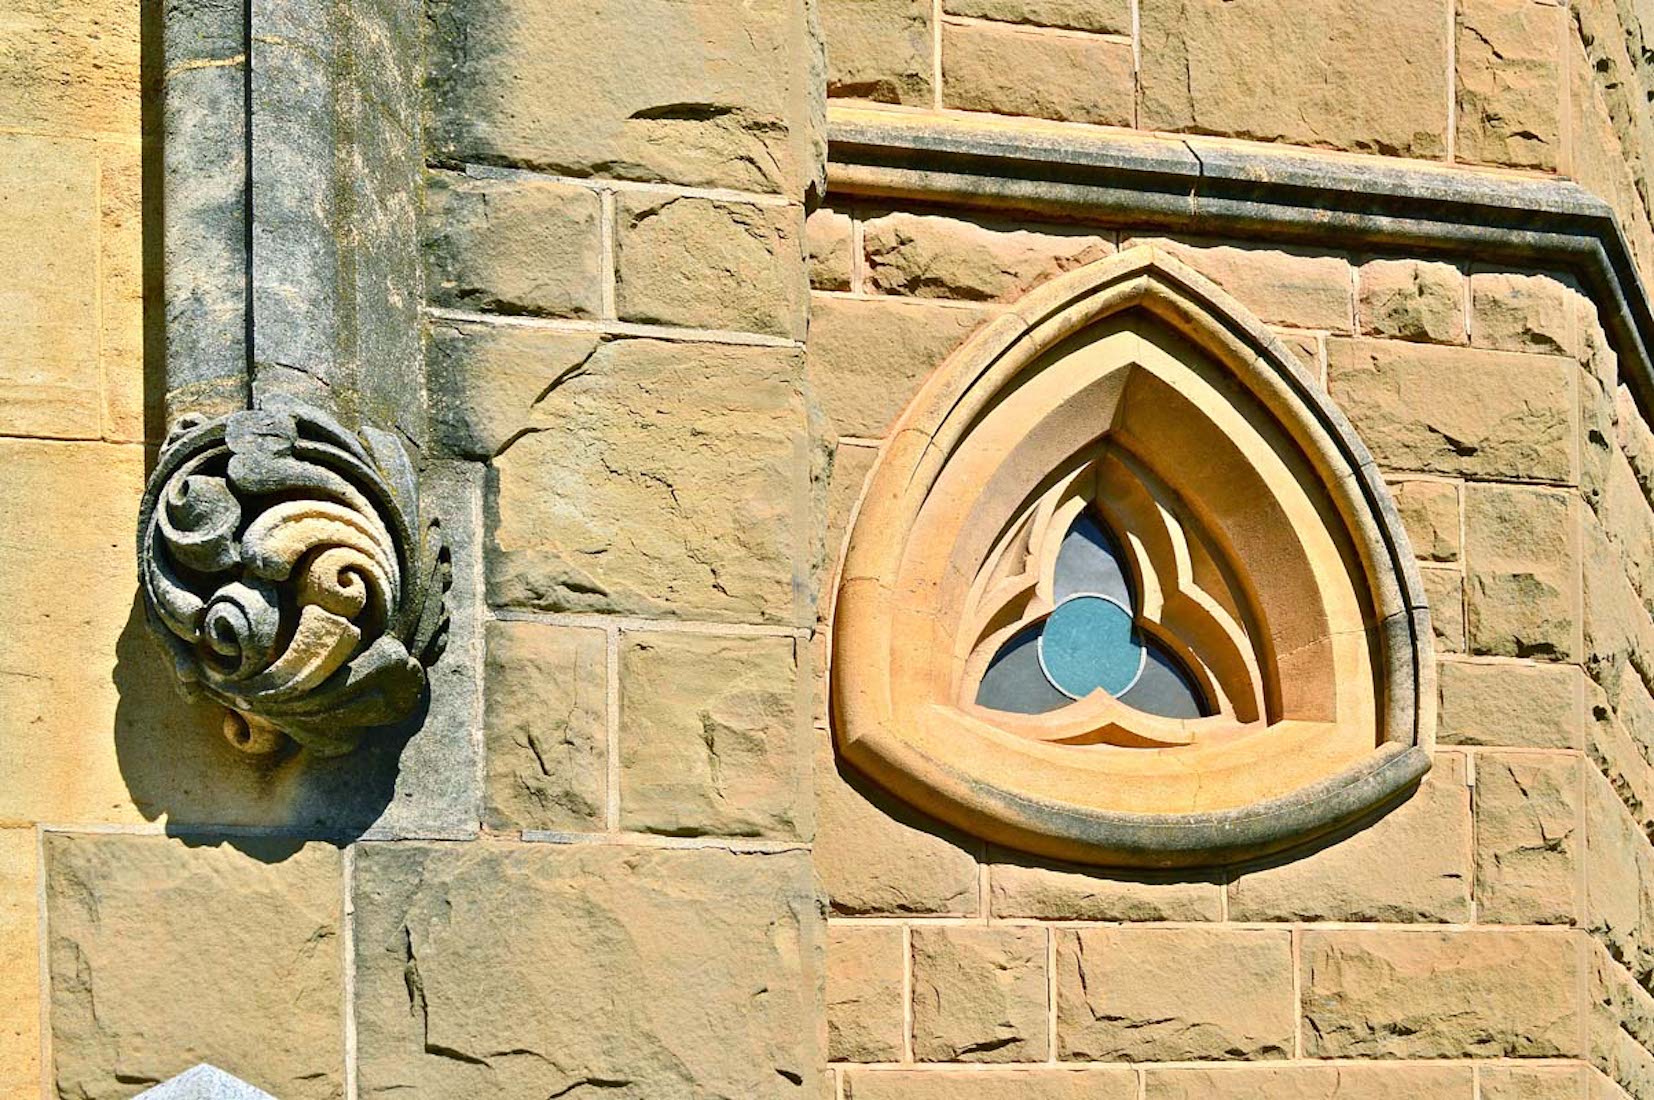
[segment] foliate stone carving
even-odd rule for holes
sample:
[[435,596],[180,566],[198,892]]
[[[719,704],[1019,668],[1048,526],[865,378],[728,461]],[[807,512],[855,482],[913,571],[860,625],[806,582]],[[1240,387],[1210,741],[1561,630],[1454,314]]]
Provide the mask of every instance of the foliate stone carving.
[[210,698],[229,708],[224,732],[233,744],[248,752],[273,752],[290,737],[315,753],[333,755],[353,749],[368,728],[398,721],[416,710],[426,685],[425,667],[439,655],[448,626],[444,598],[452,573],[437,521],[420,518],[415,473],[398,439],[371,426],[352,433],[323,411],[295,404],[277,409],[248,410],[213,419],[185,416],[172,428],[145,493],[139,524],[140,577],[151,624],[171,650],[185,693]]

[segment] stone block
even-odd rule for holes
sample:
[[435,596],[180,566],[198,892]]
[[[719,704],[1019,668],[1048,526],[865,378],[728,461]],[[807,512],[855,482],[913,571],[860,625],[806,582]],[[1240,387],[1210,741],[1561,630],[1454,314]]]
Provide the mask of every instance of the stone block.
[[1623,568],[1647,611],[1654,615],[1654,515],[1629,462],[1619,453],[1610,454],[1603,470],[1591,511],[1582,513],[1588,522],[1594,520],[1603,530],[1619,552]]
[[1654,900],[1647,899],[1646,883],[1654,880],[1654,850],[1613,786],[1607,780],[1590,770],[1586,771],[1583,812],[1585,833],[1583,855],[1585,870],[1584,923],[1609,953],[1636,975],[1654,974]]
[[138,442],[146,439],[146,415],[158,426],[162,419],[159,393],[146,393],[144,362],[143,218],[142,211],[143,174],[141,149],[103,142],[99,147],[101,222],[99,239],[101,271],[100,292],[101,368],[105,390],[104,438],[124,442]]
[[1579,654],[1580,584],[1573,498],[1568,494],[1516,486],[1468,485],[1464,492],[1467,576],[1467,618],[1471,653],[1567,661]]
[[920,1062],[1039,1062],[1048,1057],[1047,930],[1035,927],[918,926],[912,929],[913,975],[913,1054]]
[[1361,330],[1364,334],[1402,340],[1455,344],[1465,343],[1466,288],[1464,275],[1456,265],[1442,262],[1407,260],[1372,260],[1359,269],[1359,305]]
[[1475,812],[1477,920],[1487,924],[1565,924],[1577,921],[1581,901],[1579,812],[1582,758],[1573,756],[1539,756],[1528,754],[1478,753],[1476,760]]
[[1139,1097],[1136,1072],[1124,1067],[1073,1069],[1055,1066],[1036,1068],[1008,1068],[990,1067],[968,1070],[847,1070],[844,1077],[844,1100],[1135,1100]]
[[626,829],[675,835],[702,834],[809,838],[812,834],[810,729],[803,705],[809,671],[800,669],[797,653],[803,643],[790,637],[725,637],[672,632],[623,634],[619,659],[620,823]]
[[1341,333],[1350,333],[1353,322],[1351,266],[1346,259],[1301,249],[1284,249],[1223,244],[1198,244],[1163,238],[1145,238],[1122,241],[1122,247],[1148,244],[1165,250],[1217,283],[1265,323]]
[[205,1061],[286,1100],[337,1100],[344,1088],[343,974],[339,943],[342,928],[343,882],[340,853],[330,845],[273,839],[196,843],[158,836],[59,833],[46,836],[46,888],[55,1083],[62,1096],[127,1096],[137,1084],[158,1083]]
[[1552,171],[1558,166],[1562,143],[1564,8],[1525,0],[1465,0],[1456,8],[1457,32],[1455,63],[1457,110],[1455,156],[1459,161]]
[[1406,1066],[1344,1064],[1336,1066],[1216,1066],[1209,1068],[1148,1068],[1142,1100],[1280,1100],[1469,1100],[1475,1095],[1472,1067],[1411,1065]]
[[1133,32],[1129,0],[942,0],[945,13],[1011,23],[1023,24],[1104,34],[1129,35]]
[[1064,1060],[1257,1060],[1289,1057],[1294,1046],[1292,936],[1288,930],[1104,927],[1057,930],[1057,1056]]
[[447,1097],[542,1096],[598,1090],[614,1100],[678,1096],[816,1097],[823,1053],[818,1029],[824,931],[807,853],[739,854],[717,849],[663,850],[618,845],[489,843],[452,846],[409,843],[363,846],[357,858],[355,886],[359,1090],[364,1100],[410,1094]]
[[1587,1095],[1589,1068],[1581,1066],[1549,1066],[1527,1067],[1501,1065],[1481,1067],[1479,1071],[1480,1100],[1580,1100]]
[[924,106],[932,105],[933,41],[931,0],[822,0],[820,20],[828,58],[827,95]]
[[[0,433],[95,440],[102,435],[104,413],[101,387],[99,281],[99,158],[93,142],[0,134],[0,250],[9,258],[0,274]],[[5,95],[5,46],[0,46],[0,99]]]
[[[824,586],[836,583],[838,570],[849,533],[850,514],[858,502],[878,453],[875,447],[841,444],[834,448],[827,501],[825,545],[828,567],[822,570],[822,582]],[[824,591],[818,601],[818,606],[824,619],[831,611],[833,595]]]
[[1573,397],[1569,383],[1572,360],[1387,341],[1334,339],[1328,339],[1328,385],[1331,394],[1382,467],[1393,470],[1564,483],[1574,478]]
[[1375,5],[1358,0],[1341,0],[1309,6],[1290,0],[1143,0],[1140,6],[1141,80],[1139,124],[1143,129],[1194,132],[1400,156],[1439,158],[1446,153],[1448,26],[1440,4],[1427,0]]
[[[110,0],[93,0],[66,8],[53,0],[16,0],[7,7],[5,35],[0,36],[0,127],[134,137],[139,133],[140,18],[137,8]],[[39,161],[29,165],[36,170],[49,170],[49,165]]]
[[1539,663],[1485,663],[1445,662],[1438,665],[1440,700],[1437,737],[1442,744],[1561,749],[1582,747],[1583,679],[1578,667]]
[[1565,931],[1304,930],[1301,949],[1304,1054],[1313,1058],[1570,1057],[1581,1053],[1580,956],[1573,937]]
[[463,458],[490,459],[522,434],[540,427],[540,402],[548,388],[577,375],[605,340],[596,334],[559,332],[536,328],[442,321],[431,326],[426,346],[428,400],[433,434],[440,450]]
[[1041,861],[1020,853],[991,849],[989,870],[990,898],[993,917],[1053,920],[1116,921],[1215,921],[1222,917],[1222,886],[1219,880],[1190,874],[1131,873]]
[[1133,56],[1130,43],[1110,38],[1047,33],[1038,29],[983,23],[945,23],[942,29],[942,102],[946,108],[1064,121],[1117,126],[1132,126],[1134,110]]
[[1460,654],[1466,651],[1466,638],[1463,575],[1456,569],[1420,569],[1420,574],[1431,615],[1431,625],[1437,651],[1444,654]]
[[826,960],[826,1009],[828,1058],[833,1061],[858,1062],[897,1062],[903,1060],[905,1020],[903,994],[906,966],[903,928],[897,924],[848,926],[836,923],[829,923]]
[[1472,344],[1481,347],[1548,354],[1574,355],[1572,292],[1566,285],[1547,275],[1510,272],[1478,272],[1470,277],[1471,308],[1470,331]]
[[605,343],[576,370],[550,376],[534,409],[533,425],[495,458],[490,477],[488,583],[491,603],[511,607],[743,622],[810,622],[816,549],[810,534],[814,499],[807,459],[805,410],[798,383],[802,357],[794,350],[627,339]]
[[817,296],[812,303],[806,363],[811,387],[829,423],[831,435],[880,438],[925,380],[970,333],[995,315],[986,308],[899,300],[863,300]]
[[596,190],[562,182],[521,177],[479,178],[447,172],[427,174],[425,232],[426,289],[430,304],[509,314],[592,317],[602,314],[602,252],[601,201]]
[[1078,232],[1028,230],[1003,223],[897,212],[870,220],[863,229],[868,288],[884,293],[975,301],[1011,301],[1042,281],[1113,253],[1112,243],[1096,235]]
[[1469,921],[1472,860],[1471,805],[1464,760],[1461,754],[1441,753],[1413,796],[1385,816],[1349,834],[1317,845],[1314,851],[1272,866],[1238,873],[1229,884],[1229,917],[1236,920],[1349,921],[1396,923],[1422,921],[1453,923]]
[[1308,377],[1320,385],[1324,385],[1324,354],[1322,350],[1322,338],[1319,334],[1289,329],[1278,329],[1273,333],[1299,361]]
[[0,829],[0,1095],[22,1097],[37,1096],[40,1085],[40,989],[37,837],[33,828]]
[[524,622],[500,621],[487,623],[484,677],[486,762],[487,766],[485,823],[494,830],[602,831],[607,800],[607,645],[603,631]]
[[805,221],[805,251],[810,284],[813,289],[836,291],[851,290],[853,251],[853,224],[850,215],[822,207],[810,214]]
[[431,155],[437,160],[513,165],[569,176],[595,176],[801,195],[817,174],[810,21],[802,6],[782,0],[764,0],[733,7],[721,0],[601,0],[575,8],[550,7],[532,0],[435,0],[426,11]]
[[751,204],[704,198],[623,192],[616,197],[616,309],[621,320],[755,333],[803,339],[807,286],[804,278],[802,214],[798,207]]
[[1408,535],[1415,555],[1420,561],[1446,563],[1459,561],[1461,546],[1461,521],[1458,486],[1450,482],[1408,480],[1391,483],[1390,487],[1393,499]]

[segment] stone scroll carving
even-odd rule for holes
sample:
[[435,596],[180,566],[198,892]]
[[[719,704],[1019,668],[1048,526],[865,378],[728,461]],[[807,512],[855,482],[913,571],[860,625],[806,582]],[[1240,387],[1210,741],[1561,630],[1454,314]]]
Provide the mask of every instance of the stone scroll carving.
[[247,410],[216,418],[184,417],[171,430],[145,494],[138,527],[141,580],[151,625],[171,650],[185,694],[212,699],[229,708],[224,731],[234,746],[251,753],[274,752],[290,738],[319,755],[337,755],[356,747],[367,729],[401,720],[417,710],[426,684],[425,667],[439,655],[446,636],[445,594],[452,576],[438,523],[421,521],[415,473],[398,439],[369,425],[354,433],[321,410],[297,405],[276,409]]

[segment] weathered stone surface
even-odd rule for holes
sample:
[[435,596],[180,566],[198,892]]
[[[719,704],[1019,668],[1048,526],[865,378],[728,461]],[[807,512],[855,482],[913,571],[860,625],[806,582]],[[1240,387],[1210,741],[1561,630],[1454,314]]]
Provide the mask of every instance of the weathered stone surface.
[[24,1097],[37,1094],[40,1082],[40,987],[39,964],[37,840],[34,829],[0,829],[0,1095]]
[[1581,758],[1494,753],[1477,754],[1475,795],[1477,919],[1482,923],[1532,924],[1571,923],[1578,919],[1580,900],[1580,845],[1578,807],[1581,790]]
[[1403,340],[1456,344],[1465,342],[1466,284],[1460,268],[1450,263],[1407,260],[1373,260],[1362,266],[1359,272],[1361,330],[1364,334]]
[[561,182],[529,178],[478,178],[447,172],[431,172],[427,178],[425,225],[426,291],[432,304],[512,314],[592,317],[602,313],[602,259],[601,202],[595,190]]
[[1456,8],[1457,34],[1455,61],[1457,108],[1455,158],[1471,162],[1548,170],[1556,168],[1561,153],[1562,55],[1565,9],[1528,0],[1466,0]]
[[1447,482],[1408,480],[1392,483],[1390,487],[1393,499],[1406,530],[1415,555],[1420,561],[1437,562],[1454,562],[1460,558],[1461,524],[1458,486]]
[[235,1078],[210,1065],[202,1064],[138,1095],[134,1100],[277,1100],[267,1093]]
[[1613,958],[1639,976],[1654,973],[1654,902],[1642,885],[1654,879],[1654,850],[1610,782],[1589,769],[1585,776],[1584,806],[1585,924]]
[[1306,930],[1302,936],[1302,969],[1305,1054],[1311,1057],[1560,1057],[1580,1054],[1579,956],[1573,939],[1565,932],[1360,930]]
[[844,1100],[1136,1100],[1138,1094],[1136,1074],[1128,1068],[1097,1068],[1075,1069],[1048,1067],[1035,1069],[987,1068],[968,1071],[929,1070],[847,1070],[844,1080]]
[[[128,443],[146,439],[146,406],[159,404],[160,395],[152,391],[146,394],[143,355],[144,336],[143,169],[141,150],[105,142],[99,146],[100,171],[101,361],[106,406],[104,438]],[[156,423],[162,419],[156,408]]]
[[[837,582],[837,574],[848,535],[849,518],[864,489],[867,477],[878,455],[876,447],[841,444],[834,448],[827,504],[825,546],[828,566],[822,570],[822,584],[827,586]],[[817,604],[823,617],[830,614],[833,594],[824,591]]]
[[894,294],[979,301],[1010,301],[1045,279],[1111,254],[1113,243],[1095,235],[1060,231],[1038,232],[989,221],[968,221],[949,217],[895,213],[868,221],[863,232],[868,282],[872,289]]
[[[99,0],[64,9],[52,0],[20,0],[7,6],[5,39],[0,44],[0,118],[8,128],[112,134],[135,138],[139,130],[140,25],[138,11],[129,5]],[[35,163],[35,169],[49,169],[44,163]]]
[[675,633],[623,634],[620,655],[620,822],[624,829],[680,835],[700,834],[807,837],[812,833],[810,729],[801,707],[805,691],[796,651],[803,644],[790,637],[739,638]]
[[1322,338],[1319,334],[1288,329],[1277,329],[1274,334],[1299,360],[1309,377],[1319,384],[1324,384]]
[[1572,397],[1568,384],[1569,360],[1384,341],[1328,339],[1329,390],[1380,464],[1390,469],[1568,483],[1573,478]]
[[159,1083],[205,1060],[283,1099],[336,1100],[344,1095],[343,976],[338,943],[342,922],[341,859],[337,850],[324,844],[269,840],[192,847],[180,840],[157,836],[51,834],[45,839],[55,1081],[63,1096],[125,1096],[138,1084]]
[[802,214],[798,207],[750,204],[702,198],[625,192],[616,197],[616,309],[621,320],[750,332],[797,338],[804,334],[807,287],[802,276]]
[[1442,744],[1480,745],[1525,748],[1581,748],[1583,706],[1581,676],[1578,667],[1540,664],[1444,662],[1438,666],[1440,702],[1437,737]]
[[812,301],[806,364],[811,386],[834,435],[880,438],[922,383],[957,345],[993,315],[987,309],[899,300],[865,300],[819,297]]
[[912,929],[913,971],[913,1049],[916,1060],[936,1062],[1008,1062],[1043,1061],[1048,1055],[1047,1001],[1048,995],[1046,930],[1028,927],[990,927],[922,926]]
[[1468,627],[1471,653],[1568,661],[1576,655],[1580,604],[1574,509],[1570,494],[1511,486],[1470,485],[1465,492]]
[[1431,624],[1437,651],[1441,653],[1465,653],[1466,647],[1463,576],[1455,569],[1432,568],[1419,570],[1431,614]]
[[1214,281],[1266,323],[1346,333],[1351,332],[1353,314],[1351,269],[1347,260],[1306,250],[1247,246],[1242,244],[1198,244],[1162,238],[1146,238],[1123,241],[1123,248],[1146,243],[1165,250]]
[[606,640],[602,631],[524,622],[499,621],[487,623],[484,677],[487,781],[485,820],[491,829],[598,831],[604,827],[607,763],[606,712]]
[[943,10],[949,14],[988,19],[997,21],[1110,34],[1127,35],[1133,33],[1129,0],[943,0]]
[[817,1026],[824,932],[806,853],[738,854],[716,849],[664,850],[611,845],[481,844],[446,846],[411,844],[365,845],[358,855],[355,883],[359,1079],[361,1096],[540,1096],[600,1089],[615,1100],[677,1096],[816,1097],[821,1052]]
[[822,0],[820,22],[828,51],[828,95],[929,106],[932,98],[933,55],[932,4],[927,0]]
[[[8,304],[0,313],[0,433],[88,439],[100,438],[103,418],[99,348],[99,163],[93,143],[16,135],[0,136],[0,219],[0,248],[10,259],[0,274],[0,300]],[[0,96],[4,96],[6,66],[0,54]]]
[[549,376],[524,433],[495,459],[491,478],[489,590],[493,603],[552,611],[593,611],[734,621],[809,622],[814,554],[807,525],[813,500],[806,460],[804,407],[798,387],[800,356],[792,350],[641,340],[606,342],[577,370]]
[[1574,349],[1572,300],[1570,289],[1547,275],[1504,272],[1474,272],[1470,279],[1471,305],[1471,340],[1476,346],[1515,351],[1571,355]]
[[805,222],[805,239],[806,259],[811,287],[818,290],[843,291],[851,290],[853,249],[853,225],[850,215],[822,207],[810,214]]
[[1345,0],[1308,6],[1289,0],[1146,0],[1141,6],[1141,94],[1139,123],[1144,129],[1186,131],[1433,159],[1446,152],[1447,22],[1434,0],[1410,0],[1384,5]]
[[927,819],[835,760],[825,731],[819,731],[815,774],[817,834],[813,852],[816,866],[834,912],[854,915],[911,913],[973,915],[979,913],[978,841]]
[[942,104],[948,108],[1106,125],[1131,126],[1133,118],[1133,59],[1130,43],[1112,39],[1048,33],[1027,27],[947,23],[942,28]]
[[801,196],[817,172],[812,126],[809,21],[802,6],[773,0],[732,7],[717,0],[604,0],[566,11],[526,0],[439,0],[427,10],[432,153],[444,160],[513,164],[562,174],[728,187]]
[[1222,887],[1217,880],[1186,876],[1137,875],[1070,865],[1044,863],[1018,853],[994,850],[989,871],[991,908],[994,917],[1100,921],[1193,921],[1221,919]]
[[1474,1092],[1473,1070],[1467,1066],[1399,1066],[1344,1064],[1336,1066],[1227,1066],[1208,1068],[1148,1068],[1145,1077],[1144,1100],[1209,1100],[1218,1096],[1228,1100],[1392,1100],[1403,1097],[1419,1100],[1470,1100]]
[[828,1059],[835,1061],[862,1062],[896,1062],[902,1060],[904,1021],[903,989],[906,964],[903,929],[898,925],[848,926],[836,923],[829,924],[826,961],[826,1004]]
[[567,333],[512,326],[442,322],[432,326],[427,344],[427,384],[433,435],[444,452],[468,458],[488,459],[535,425],[539,402],[546,389],[560,378],[574,376],[605,340],[595,334]]
[[1602,469],[1591,511],[1583,514],[1587,522],[1595,521],[1619,551],[1625,573],[1640,597],[1645,609],[1654,614],[1654,514],[1632,467],[1622,455],[1615,453],[1609,456]]
[[1115,1060],[1262,1059],[1287,1057],[1293,1049],[1292,934],[1265,930],[1106,927],[1057,931],[1057,1041],[1061,1060]]
[[1501,1065],[1481,1067],[1479,1073],[1481,1100],[1577,1100],[1586,1095],[1588,1068],[1579,1066],[1520,1067]]
[[1257,920],[1410,922],[1415,921],[1464,922],[1470,919],[1470,884],[1472,859],[1470,795],[1461,754],[1442,753],[1410,800],[1351,836],[1339,838],[1306,855],[1275,866],[1239,873],[1229,885],[1229,917],[1238,920]]

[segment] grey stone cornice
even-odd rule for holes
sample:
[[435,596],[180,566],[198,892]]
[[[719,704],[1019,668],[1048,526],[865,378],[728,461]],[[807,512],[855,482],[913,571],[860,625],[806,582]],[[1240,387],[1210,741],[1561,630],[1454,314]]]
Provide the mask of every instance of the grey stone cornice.
[[1310,150],[1278,149],[1218,140],[1126,133],[1076,125],[837,105],[829,109],[829,193],[989,209],[1109,225],[1343,249],[1434,254],[1570,272],[1595,300],[1627,381],[1646,417],[1654,410],[1654,311],[1610,205],[1572,181]]

